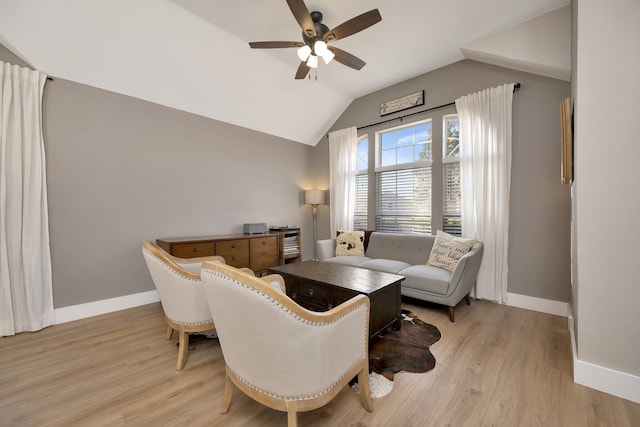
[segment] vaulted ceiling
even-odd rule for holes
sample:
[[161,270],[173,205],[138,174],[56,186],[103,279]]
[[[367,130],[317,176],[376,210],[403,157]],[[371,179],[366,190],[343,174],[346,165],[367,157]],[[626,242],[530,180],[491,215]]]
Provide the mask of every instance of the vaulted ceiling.
[[54,0],[43,1],[3,0],[0,4],[0,43],[35,68],[53,76],[135,97],[309,145],[315,145],[354,99],[465,58],[469,58],[566,80],[570,73],[570,21],[569,0],[462,0],[453,2],[426,0],[385,1],[381,0],[306,0],[308,10],[323,12],[323,22],[330,28],[374,8],[379,9],[382,21],[352,36],[336,41],[334,45],[364,60],[366,64],[359,72],[334,61],[327,65],[323,63],[304,80],[293,80],[299,64],[295,49],[252,50],[247,42],[268,40],[301,41],[301,31],[285,0],[245,0],[223,1],[187,0],[106,0],[100,1]]

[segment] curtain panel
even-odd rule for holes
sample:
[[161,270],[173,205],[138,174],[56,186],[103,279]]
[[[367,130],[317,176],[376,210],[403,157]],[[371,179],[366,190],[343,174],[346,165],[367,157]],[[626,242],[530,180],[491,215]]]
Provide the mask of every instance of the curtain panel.
[[46,77],[43,73],[0,61],[0,336],[6,336],[25,331],[36,331],[55,323],[53,300],[46,181],[45,156],[42,123],[42,101]]
[[357,127],[351,127],[329,133],[330,180],[330,225],[332,238],[336,236],[337,230],[352,230],[354,225],[355,205],[355,181],[357,165]]
[[509,232],[509,209],[511,174],[512,104],[514,84],[506,84],[462,97],[456,100],[456,106],[459,118],[460,144],[460,174],[462,201],[462,229],[465,236],[481,240],[484,244],[484,254],[473,297],[505,303],[507,299]]

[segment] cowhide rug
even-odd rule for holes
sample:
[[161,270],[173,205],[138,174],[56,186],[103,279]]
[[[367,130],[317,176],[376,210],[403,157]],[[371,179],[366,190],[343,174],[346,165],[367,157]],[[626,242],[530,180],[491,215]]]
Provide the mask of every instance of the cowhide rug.
[[401,371],[416,373],[427,372],[435,367],[436,361],[429,347],[441,338],[441,334],[437,327],[422,321],[413,313],[402,309],[401,329],[388,331],[374,339],[370,346],[369,361],[371,370],[385,376],[388,380],[393,380],[394,374]]
[[[434,368],[436,361],[429,347],[441,338],[441,334],[438,328],[422,321],[414,313],[403,309],[401,329],[388,331],[383,334],[371,339],[369,356],[370,378],[371,394],[373,398],[383,397],[392,390],[394,375],[399,372],[424,373]],[[359,393],[359,387],[356,380],[352,386],[353,390]]]

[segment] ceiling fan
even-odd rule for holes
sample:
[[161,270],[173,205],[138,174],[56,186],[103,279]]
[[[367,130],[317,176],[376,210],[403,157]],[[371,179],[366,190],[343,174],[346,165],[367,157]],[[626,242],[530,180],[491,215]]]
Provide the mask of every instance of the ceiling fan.
[[292,41],[273,41],[249,42],[251,48],[265,49],[274,48],[298,48],[297,54],[301,61],[294,79],[304,79],[311,68],[316,68],[318,64],[318,57],[322,57],[327,64],[333,59],[353,69],[360,70],[366,63],[357,57],[345,51],[328,44],[361,31],[381,21],[381,16],[377,8],[357,16],[331,29],[322,23],[322,13],[317,11],[309,13],[308,9],[303,0],[287,0],[288,5],[296,20],[302,29],[302,35],[303,41],[296,42]]

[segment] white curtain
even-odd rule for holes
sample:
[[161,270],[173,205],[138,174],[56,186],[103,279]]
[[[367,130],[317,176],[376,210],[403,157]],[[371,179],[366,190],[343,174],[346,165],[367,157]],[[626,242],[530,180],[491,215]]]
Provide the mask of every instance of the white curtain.
[[353,230],[355,208],[354,204],[355,194],[355,181],[357,162],[357,127],[352,127],[329,133],[330,179],[330,220],[331,236],[335,238],[337,230]]
[[499,87],[489,89],[462,97],[456,100],[460,131],[460,162],[462,205],[462,229],[465,236],[481,240],[484,244],[484,255],[475,288],[475,297],[505,303],[507,299],[509,220],[509,209],[511,169],[512,109],[513,89],[515,84],[506,84]]
[[25,331],[35,331],[54,324],[54,315],[49,238],[44,144],[42,126],[42,100],[46,74],[9,64],[0,61],[0,336],[6,336]]

